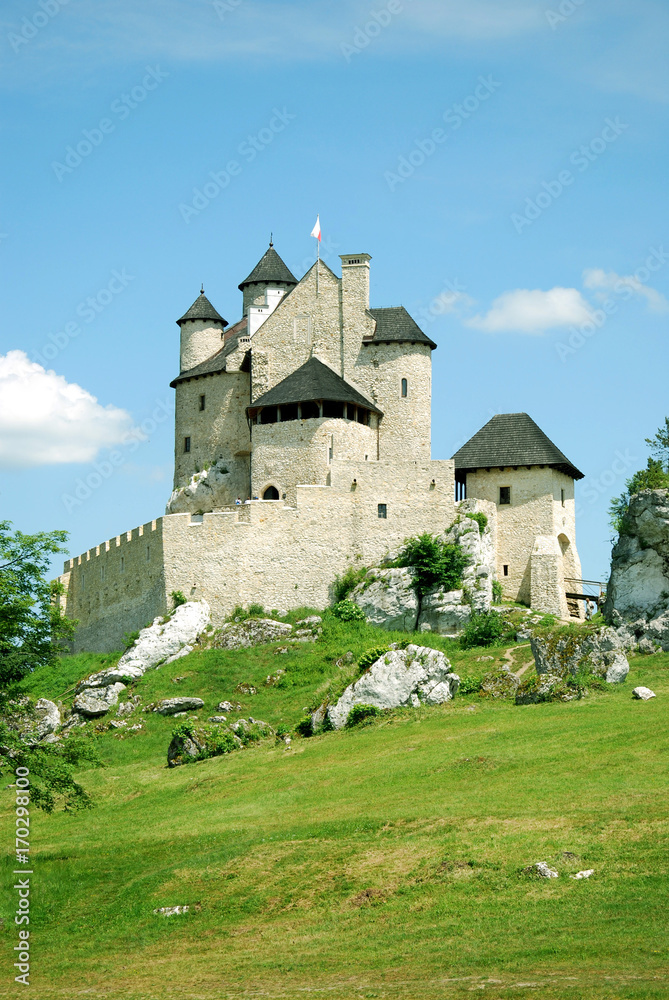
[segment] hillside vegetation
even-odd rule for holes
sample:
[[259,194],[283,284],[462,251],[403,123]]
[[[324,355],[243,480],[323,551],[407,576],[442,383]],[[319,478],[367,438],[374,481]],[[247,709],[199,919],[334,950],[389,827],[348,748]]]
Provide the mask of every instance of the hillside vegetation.
[[[474,990],[492,998],[532,995],[548,998],[658,998],[667,996],[667,711],[669,653],[632,659],[628,682],[574,701],[523,706],[473,693],[438,707],[396,710],[355,728],[292,741],[291,747],[279,740],[169,771],[165,754],[177,721],[139,710],[130,718],[142,730],[110,730],[105,719],[96,740],[105,765],[76,775],[96,803],[89,811],[48,815],[32,810],[33,885],[31,986],[24,993],[45,1000],[83,996],[130,1000],[248,997],[463,997]],[[183,694],[204,698],[203,722],[223,699],[242,706],[227,719],[250,716],[290,729],[330,691],[336,695],[356,674],[354,661],[373,646],[409,639],[443,649],[461,677],[474,678],[514,657],[514,671],[532,661],[528,644],[462,650],[454,641],[432,635],[392,634],[325,614],[323,638],[277,655],[278,643],[235,652],[201,651],[145,675],[134,689],[144,704]],[[76,681],[116,659],[83,653],[35,673],[23,682],[24,692],[70,703]],[[0,895],[5,968],[0,995],[15,996],[22,987],[12,982],[15,896],[9,876]],[[13,789],[2,790],[1,837],[13,862]],[[543,860],[560,873],[557,879],[540,879],[524,869]],[[631,689],[638,684],[651,686],[658,698],[646,703],[632,701]],[[167,918],[153,914],[154,908],[189,905],[190,913]],[[583,869],[595,869],[587,881],[567,877]],[[254,685],[257,695],[239,694],[239,684]],[[280,669],[286,673],[269,685],[265,681]]]

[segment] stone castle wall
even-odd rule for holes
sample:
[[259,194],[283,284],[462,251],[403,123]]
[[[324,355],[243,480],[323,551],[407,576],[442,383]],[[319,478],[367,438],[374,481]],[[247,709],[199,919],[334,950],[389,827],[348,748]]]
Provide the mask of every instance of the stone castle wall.
[[[410,536],[427,531],[437,533],[448,527],[455,517],[453,462],[398,463],[332,462],[332,486],[298,486],[293,508],[280,501],[258,501],[229,510],[200,515],[171,514],[65,563],[66,613],[80,621],[74,649],[109,651],[123,647],[123,634],[140,627],[167,610],[170,592],[180,590],[190,599],[204,599],[211,605],[213,621],[221,623],[236,606],[259,602],[269,609],[284,611],[300,606],[325,607],[331,601],[333,580],[351,565],[372,565]],[[385,504],[387,517],[379,517],[379,504]]]

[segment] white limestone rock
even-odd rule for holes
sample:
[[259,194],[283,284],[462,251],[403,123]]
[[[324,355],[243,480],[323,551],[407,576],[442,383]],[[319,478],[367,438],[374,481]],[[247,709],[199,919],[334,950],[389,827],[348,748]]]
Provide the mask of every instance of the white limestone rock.
[[614,611],[626,622],[639,620],[643,623],[653,623],[651,638],[657,639],[665,650],[669,649],[669,558],[669,489],[641,490],[632,497],[625,520],[625,529],[616,542],[612,555],[611,575],[607,589],[607,598],[603,610],[606,618],[614,622]]
[[153,711],[165,716],[169,716],[200,709],[204,707],[204,700],[194,697],[180,697],[176,698],[161,700]]
[[172,494],[166,508],[165,514],[184,513],[203,511],[211,512],[215,507],[225,506],[230,503],[229,488],[231,481],[231,475],[223,460],[213,463],[210,468],[194,474],[186,486],[176,489]]
[[73,704],[74,711],[84,716],[95,717],[106,714],[110,708],[117,704],[120,692],[124,690],[126,686],[121,683],[114,683],[101,688],[86,689],[80,692],[76,697]]
[[606,674],[606,682],[610,684],[619,684],[624,682],[628,675],[630,667],[626,656],[621,652],[615,652],[613,661],[608,666]]
[[154,914],[168,917],[176,915],[182,915],[189,912],[190,907],[186,905],[185,906],[163,907],[152,910]]
[[446,542],[457,545],[469,556],[470,560],[463,572],[463,585],[471,595],[473,610],[478,613],[489,610],[492,603],[492,586],[496,570],[496,555],[493,535],[489,525],[481,532],[478,522],[466,516],[469,513],[477,513],[479,506],[476,499],[460,501],[457,507],[460,517],[443,537]]
[[472,606],[464,601],[464,595],[462,590],[448,592],[440,591],[435,591],[423,597],[420,619],[420,630],[429,630],[444,635],[458,635],[472,616]]
[[378,569],[371,570],[363,581],[352,592],[350,599],[362,609],[369,623],[391,630],[412,631],[417,627],[418,600],[413,583],[413,576],[409,568]]
[[594,868],[589,870],[584,870],[577,873],[568,877],[577,880],[588,879],[595,872]]
[[163,620],[157,618],[151,626],[141,631],[139,637],[134,644],[120,659],[117,670],[123,676],[142,676],[146,670],[157,667],[169,660],[173,659],[187,647],[191,647],[205,630],[210,620],[210,606],[204,601],[188,602],[178,607],[169,619]]
[[335,728],[343,727],[353,706],[357,704],[370,704],[382,709],[388,709],[415,704],[421,701],[430,704],[439,704],[452,699],[459,686],[459,677],[451,671],[450,663],[441,651],[410,644],[405,650],[391,650],[383,655],[364,673],[360,679],[348,687],[336,704],[328,708],[329,720]]
[[632,693],[634,698],[638,700],[648,701],[649,700],[656,697],[655,693],[650,689],[644,686],[639,686],[634,689]]
[[61,721],[60,712],[57,705],[53,702],[47,699],[40,698],[35,705],[35,715],[37,720],[37,724],[35,728],[35,733],[38,739],[42,740],[56,733],[61,728]]
[[555,878],[559,877],[559,873],[553,869],[552,869],[544,862],[539,862],[534,864],[533,868],[540,877],[547,878]]
[[212,640],[214,648],[235,650],[273,642],[290,636],[293,630],[291,625],[270,619],[262,619],[250,618],[242,622],[235,622],[223,625],[221,629],[217,631]]

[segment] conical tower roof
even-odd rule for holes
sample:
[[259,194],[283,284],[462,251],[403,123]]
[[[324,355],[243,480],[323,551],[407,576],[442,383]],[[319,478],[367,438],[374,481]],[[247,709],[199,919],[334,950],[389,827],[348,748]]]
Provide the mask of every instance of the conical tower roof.
[[228,326],[227,322],[212,305],[204,294],[204,289],[202,288],[201,293],[190,308],[176,323],[181,326],[185,322],[191,320],[203,320],[212,321],[223,327]]
[[456,471],[465,472],[479,468],[535,466],[544,465],[555,468],[577,480],[583,479],[584,474],[579,471],[538,426],[526,412],[496,415],[464,445],[453,456]]
[[248,284],[257,283],[277,284],[296,286],[298,281],[275,250],[271,242],[267,251],[249,275],[238,287],[242,292]]

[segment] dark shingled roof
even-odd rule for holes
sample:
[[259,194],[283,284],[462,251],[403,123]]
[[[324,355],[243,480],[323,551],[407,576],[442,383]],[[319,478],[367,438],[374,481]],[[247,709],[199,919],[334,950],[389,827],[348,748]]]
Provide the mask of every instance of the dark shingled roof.
[[464,472],[482,468],[547,465],[556,468],[577,480],[583,479],[583,475],[567,458],[526,413],[497,414],[480,430],[453,456],[456,471]]
[[253,283],[277,283],[294,286],[299,283],[274,248],[272,243],[269,248],[256,266],[246,279],[237,287],[244,292],[245,285]]
[[260,407],[319,400],[353,403],[380,414],[379,409],[326,365],[313,356],[302,366],[252,403],[248,410],[254,410]]
[[403,306],[371,309],[369,311],[376,321],[376,329],[373,337],[362,343],[389,342],[408,342],[428,344],[432,350],[437,347],[436,343],[426,336]]
[[207,320],[214,321],[224,327],[228,325],[227,322],[212,305],[202,291],[196,300],[190,308],[176,323],[181,326],[185,322],[189,320]]

